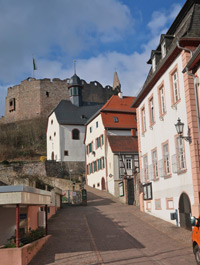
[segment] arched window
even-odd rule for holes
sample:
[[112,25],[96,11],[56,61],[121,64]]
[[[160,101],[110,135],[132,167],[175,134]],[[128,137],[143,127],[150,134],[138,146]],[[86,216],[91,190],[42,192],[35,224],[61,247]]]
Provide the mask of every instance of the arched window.
[[80,133],[78,129],[74,129],[72,132],[72,139],[75,140],[79,140],[80,138]]

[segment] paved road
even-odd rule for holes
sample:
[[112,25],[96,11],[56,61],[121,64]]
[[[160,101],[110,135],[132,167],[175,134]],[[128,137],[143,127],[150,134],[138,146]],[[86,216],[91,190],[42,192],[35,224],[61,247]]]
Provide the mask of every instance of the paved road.
[[155,265],[159,264],[166,265],[180,265],[196,265],[194,258],[191,245],[191,232],[176,227],[168,223],[156,218],[140,212],[137,207],[124,205],[105,192],[97,191],[88,187],[88,207],[78,206],[71,207],[67,205],[55,215],[49,222],[49,232],[52,236],[45,246],[44,246],[29,265],[59,264],[60,265],[81,265],[92,264],[119,265],[124,264]]

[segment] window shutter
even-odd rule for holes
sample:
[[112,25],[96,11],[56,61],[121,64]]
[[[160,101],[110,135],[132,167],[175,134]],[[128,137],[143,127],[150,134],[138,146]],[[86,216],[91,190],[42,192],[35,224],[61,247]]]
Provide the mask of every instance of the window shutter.
[[151,165],[153,164],[149,165],[149,171],[148,169],[149,174],[149,178],[152,182],[154,179],[154,174],[153,169],[153,165]]
[[159,171],[159,175],[160,177],[164,177],[165,176],[164,167],[164,159],[162,159],[158,161]]
[[171,158],[172,162],[172,172],[174,173],[178,173],[177,159],[177,155],[175,153],[174,156],[173,154]]

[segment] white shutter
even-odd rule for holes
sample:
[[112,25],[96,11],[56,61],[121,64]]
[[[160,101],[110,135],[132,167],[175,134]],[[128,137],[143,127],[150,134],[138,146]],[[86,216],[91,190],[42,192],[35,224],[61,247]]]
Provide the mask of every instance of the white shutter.
[[174,173],[178,173],[177,159],[177,155],[175,153],[174,156],[173,154],[171,158],[172,162],[172,172]]
[[149,173],[149,178],[152,182],[154,179],[154,175],[153,164],[149,165],[149,171],[148,169]]
[[159,175],[160,177],[164,177],[165,176],[164,165],[164,159],[162,159],[158,161],[159,171]]

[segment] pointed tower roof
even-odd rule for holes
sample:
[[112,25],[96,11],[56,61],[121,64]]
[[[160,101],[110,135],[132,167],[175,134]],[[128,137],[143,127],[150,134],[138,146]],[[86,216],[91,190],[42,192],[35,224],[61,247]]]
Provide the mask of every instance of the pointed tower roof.
[[119,88],[120,90],[121,86],[118,76],[117,72],[115,70],[113,81],[113,90],[116,90],[114,89]]

